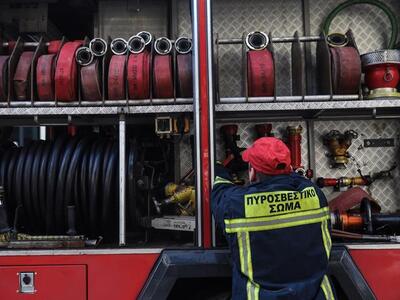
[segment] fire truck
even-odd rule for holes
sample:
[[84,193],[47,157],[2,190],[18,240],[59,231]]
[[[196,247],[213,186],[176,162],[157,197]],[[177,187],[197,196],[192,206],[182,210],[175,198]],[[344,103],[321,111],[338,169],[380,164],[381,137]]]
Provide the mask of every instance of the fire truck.
[[216,227],[210,208],[215,163],[219,161],[233,173],[237,184],[246,184],[246,167],[240,153],[259,137],[274,136],[283,139],[291,150],[293,169],[319,185],[330,202],[333,244],[328,271],[339,299],[400,299],[400,289],[396,288],[400,272],[399,180],[400,95],[398,91],[400,55],[398,36],[400,3],[395,0],[287,0],[283,1],[195,0],[88,0],[3,0],[0,6],[0,300],[23,299],[229,299],[231,295],[231,268],[230,253],[220,228]]

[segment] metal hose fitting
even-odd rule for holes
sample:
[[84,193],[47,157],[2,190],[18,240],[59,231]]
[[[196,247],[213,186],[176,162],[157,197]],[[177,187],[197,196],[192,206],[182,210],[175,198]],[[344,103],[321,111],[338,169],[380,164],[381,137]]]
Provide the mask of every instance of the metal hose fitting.
[[250,33],[246,36],[246,41],[245,41],[248,48],[252,50],[262,50],[266,48],[269,42],[269,38],[268,38],[267,34],[264,33],[259,31],[255,31]]
[[128,49],[127,41],[125,39],[121,38],[116,38],[112,40],[110,47],[113,54],[118,55],[123,55],[127,53]]
[[78,48],[75,54],[75,57],[78,64],[82,66],[86,66],[91,64],[93,62],[94,56],[93,54],[88,47],[82,47]]
[[326,40],[329,46],[334,47],[345,47],[348,43],[348,37],[345,35],[341,33],[330,33],[326,38]]
[[103,39],[99,38],[95,38],[91,40],[89,44],[89,48],[93,54],[94,56],[98,56],[99,57],[105,55],[105,54],[107,51],[108,47],[107,42]]
[[192,41],[190,38],[184,37],[179,37],[175,42],[175,48],[177,53],[182,54],[186,54],[191,52],[192,50]]
[[154,44],[154,48],[157,53],[161,55],[166,55],[170,53],[172,49],[172,41],[165,37],[161,37],[156,40]]
[[143,52],[146,46],[145,41],[141,36],[136,35],[131,37],[130,37],[128,41],[128,49],[131,53],[136,54]]
[[143,37],[142,38],[144,39],[145,43],[146,46],[152,42],[153,38],[152,34],[150,32],[146,31],[142,31],[137,34],[137,36]]

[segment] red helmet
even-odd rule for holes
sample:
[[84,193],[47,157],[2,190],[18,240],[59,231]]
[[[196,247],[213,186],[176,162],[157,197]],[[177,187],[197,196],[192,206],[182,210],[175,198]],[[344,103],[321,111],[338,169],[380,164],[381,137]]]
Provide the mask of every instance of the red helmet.
[[242,158],[245,162],[249,162],[254,169],[258,172],[268,175],[272,175],[289,174],[291,171],[291,158],[290,151],[283,141],[277,138],[273,137],[263,137],[255,141],[253,145],[243,152]]

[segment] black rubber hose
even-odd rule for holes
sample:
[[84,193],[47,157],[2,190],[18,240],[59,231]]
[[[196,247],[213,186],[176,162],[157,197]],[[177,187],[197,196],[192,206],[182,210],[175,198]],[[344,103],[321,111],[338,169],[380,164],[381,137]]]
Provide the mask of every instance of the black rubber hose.
[[27,228],[29,233],[33,233],[35,230],[36,221],[34,217],[35,215],[34,210],[34,206],[32,202],[31,186],[32,174],[32,169],[34,161],[38,146],[38,142],[32,142],[29,148],[25,163],[23,177],[24,178],[23,185],[24,187],[22,195],[23,195],[24,214]]
[[42,161],[43,151],[45,146],[45,142],[39,141],[35,152],[32,166],[31,171],[31,196],[32,206],[33,210],[30,212],[34,214],[33,218],[34,218],[35,222],[35,229],[34,227],[35,234],[41,232],[41,213],[40,208],[39,191],[40,173],[39,175],[40,169],[40,164]]
[[104,153],[105,152],[104,141],[99,143],[95,153],[95,159],[94,157],[91,173],[89,177],[90,188],[89,203],[89,210],[90,232],[91,236],[97,236],[98,232],[99,232],[98,228],[99,224],[98,225],[99,215],[99,209],[101,206],[99,199],[100,185],[102,172],[101,167],[103,163]]
[[[89,212],[89,205],[88,196],[89,198],[88,185],[89,169],[90,153],[91,153],[90,149],[87,149],[83,156],[81,165],[80,174],[79,188],[80,192],[80,204],[78,207],[78,220],[83,220],[80,223],[84,232],[87,232],[89,229],[89,222],[88,218]],[[96,142],[93,143],[96,144]]]
[[57,180],[59,172],[58,173],[61,157],[64,151],[66,140],[64,137],[59,137],[54,143],[52,151],[48,165],[46,193],[46,234],[55,234],[55,216],[54,212]]
[[79,140],[78,138],[73,138],[68,142],[60,159],[60,167],[57,180],[55,198],[55,208],[54,212],[55,216],[55,221],[54,225],[58,234],[65,234],[66,230],[65,223],[66,217],[65,213],[66,211],[64,198],[66,193],[65,184],[66,182],[68,169],[70,165],[71,159]]
[[87,149],[89,148],[91,140],[89,138],[85,138],[80,141],[76,147],[69,164],[65,184],[64,215],[68,215],[66,211],[68,206],[75,206],[75,212],[77,212],[76,208],[80,206],[76,203],[77,202],[74,196],[75,192],[75,188],[74,186],[76,181],[77,175],[77,171],[82,161],[83,156]]
[[6,182],[5,189],[6,193],[5,194],[5,198],[8,204],[8,206],[9,220],[10,224],[14,224],[14,220],[17,206],[16,201],[14,190],[15,190],[14,180],[15,178],[15,173],[18,160],[21,150],[21,148],[17,148],[12,154],[9,165],[8,166]]
[[136,225],[136,208],[135,185],[136,185],[135,178],[135,172],[134,168],[135,166],[137,155],[134,142],[129,140],[128,147],[128,153],[127,158],[128,156],[127,167],[127,195],[128,195],[127,199],[128,217],[129,223],[133,230]]
[[101,219],[102,225],[102,230],[104,235],[106,239],[110,239],[109,233],[112,232],[114,226],[113,225],[112,219],[114,204],[117,199],[115,191],[115,186],[114,182],[116,171],[116,167],[118,156],[118,147],[115,142],[114,144],[109,154],[110,154],[107,160],[106,168],[104,174],[103,192],[102,211],[102,215]]
[[[14,182],[15,201],[17,207],[19,206],[24,207],[23,198],[23,192],[25,188],[24,179],[24,170],[26,158],[28,154],[30,147],[31,146],[27,146],[23,147],[19,155],[16,168]],[[24,224],[17,224],[17,226],[21,225],[25,225],[25,218],[23,218],[24,222]],[[26,211],[22,208],[22,212]]]
[[40,231],[44,234],[46,231],[46,195],[47,191],[46,186],[47,182],[48,162],[49,164],[53,143],[51,142],[46,142],[43,149],[42,158],[40,162],[39,177],[39,182],[38,184],[39,188],[38,193],[39,191],[38,197],[40,209],[40,214],[39,221]]

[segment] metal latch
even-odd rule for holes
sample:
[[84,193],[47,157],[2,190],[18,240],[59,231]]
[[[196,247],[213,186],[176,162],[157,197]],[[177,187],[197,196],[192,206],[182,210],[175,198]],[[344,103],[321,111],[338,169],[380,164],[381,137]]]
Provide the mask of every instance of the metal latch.
[[27,293],[32,294],[36,292],[34,282],[35,273],[33,272],[21,272],[16,275],[19,275],[19,293]]

